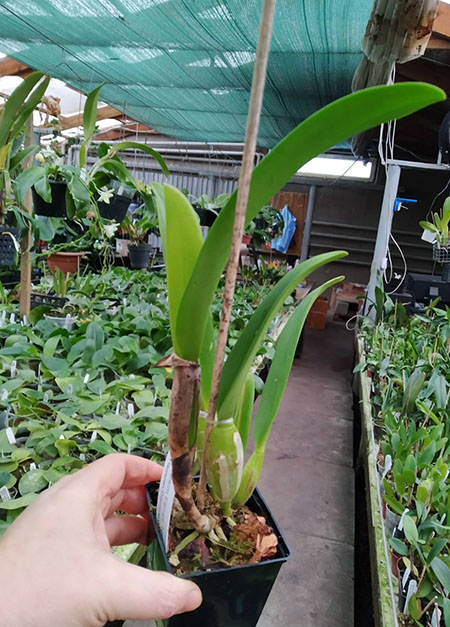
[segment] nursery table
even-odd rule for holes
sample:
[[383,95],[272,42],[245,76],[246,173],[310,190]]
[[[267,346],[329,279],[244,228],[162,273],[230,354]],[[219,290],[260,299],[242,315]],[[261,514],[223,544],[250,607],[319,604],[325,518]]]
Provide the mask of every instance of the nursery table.
[[[397,612],[397,601],[393,579],[390,568],[390,554],[388,542],[385,535],[382,514],[382,504],[377,473],[377,447],[374,435],[371,406],[369,401],[371,388],[370,378],[364,373],[357,372],[354,378],[354,390],[360,399],[361,427],[361,440],[357,463],[364,466],[366,494],[372,589],[372,593],[375,623],[376,627],[398,627]],[[362,337],[356,336],[356,363],[361,362],[364,352]]]

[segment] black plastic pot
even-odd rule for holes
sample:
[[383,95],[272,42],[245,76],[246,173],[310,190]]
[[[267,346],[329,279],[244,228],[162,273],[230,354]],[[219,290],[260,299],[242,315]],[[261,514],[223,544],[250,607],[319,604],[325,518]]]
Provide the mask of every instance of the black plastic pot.
[[17,241],[19,236],[19,229],[17,228],[5,225],[6,226],[0,226],[0,266],[9,266],[13,264],[15,260],[16,250],[14,239]]
[[216,213],[210,210],[204,209],[197,206],[193,206],[195,211],[199,217],[201,227],[202,226],[211,227],[214,223],[217,217]]
[[101,217],[106,219],[113,220],[120,224],[124,219],[127,213],[128,208],[132,201],[128,197],[121,195],[115,194],[111,199],[110,204],[103,202],[98,202],[99,213]]
[[68,300],[67,298],[42,293],[32,292],[30,300],[30,308],[33,309],[39,306],[43,305],[51,307],[54,309],[61,309],[64,307]]
[[131,268],[138,269],[147,268],[149,264],[149,260],[151,251],[151,245],[129,245],[128,250],[129,257],[130,263]]
[[65,198],[67,187],[67,183],[60,181],[49,181],[50,187],[51,187],[52,199],[51,203],[45,202],[43,198],[32,187],[32,194],[34,210],[37,215],[52,217],[66,217],[66,202]]
[[[290,551],[270,511],[257,490],[247,504],[253,512],[264,517],[278,538],[278,550],[275,558],[259,563],[227,568],[219,568],[205,572],[197,572],[184,577],[193,581],[200,587],[203,597],[202,605],[193,612],[174,616],[169,619],[157,622],[160,627],[255,627],[257,623],[282,564],[290,557]],[[158,484],[150,484],[147,488],[151,514],[156,536],[148,551],[148,567],[153,570],[162,570],[173,573],[166,554],[163,540],[156,521],[155,512]]]

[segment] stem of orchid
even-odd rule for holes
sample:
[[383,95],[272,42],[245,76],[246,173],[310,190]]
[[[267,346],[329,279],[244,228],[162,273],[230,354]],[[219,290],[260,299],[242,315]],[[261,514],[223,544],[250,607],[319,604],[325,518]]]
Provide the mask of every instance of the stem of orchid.
[[215,421],[219,389],[232,306],[234,297],[235,285],[239,263],[240,247],[245,224],[245,218],[254,161],[254,157],[265,83],[275,4],[275,0],[264,0],[262,10],[250,100],[242,164],[239,179],[232,241],[227,269],[222,311],[215,358],[205,437],[197,499],[199,509],[203,511],[205,502],[206,482],[206,460],[210,436]]

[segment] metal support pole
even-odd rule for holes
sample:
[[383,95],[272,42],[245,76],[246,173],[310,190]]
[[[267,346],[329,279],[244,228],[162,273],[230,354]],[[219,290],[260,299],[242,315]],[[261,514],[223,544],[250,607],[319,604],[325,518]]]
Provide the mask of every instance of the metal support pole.
[[[31,255],[30,251],[32,244],[32,234],[31,223],[21,242],[21,256],[20,261],[21,265],[20,272],[20,317],[28,316],[30,312],[31,286]],[[26,133],[24,143],[25,147],[32,145],[33,141],[33,116],[31,115],[26,125]],[[24,204],[28,213],[32,216],[33,210],[31,190],[27,191]],[[33,160],[33,155],[29,155],[24,162],[24,168],[31,167]]]
[[300,257],[300,262],[305,261],[308,257],[308,253],[309,249],[310,239],[313,217],[315,202],[316,192],[317,188],[316,185],[312,185],[309,190],[307,208],[304,227],[303,234]]
[[[367,295],[364,313],[367,314],[370,306],[375,300],[375,289],[378,283],[378,275],[386,268],[387,260],[387,253],[391,231],[394,209],[395,200],[397,196],[401,169],[399,165],[389,165],[387,171],[387,175],[378,228],[369,282],[367,290]],[[376,316],[373,307],[369,316],[373,318]]]

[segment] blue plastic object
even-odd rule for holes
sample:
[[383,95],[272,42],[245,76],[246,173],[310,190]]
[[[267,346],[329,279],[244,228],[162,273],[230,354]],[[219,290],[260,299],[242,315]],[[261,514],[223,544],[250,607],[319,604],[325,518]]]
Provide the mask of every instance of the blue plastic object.
[[395,201],[394,208],[394,213],[400,211],[402,205],[405,204],[411,203],[415,203],[419,202],[415,199],[397,197]]
[[284,221],[284,227],[283,232],[281,236],[272,240],[271,244],[273,250],[277,250],[282,253],[286,253],[289,247],[296,228],[296,219],[289,210],[286,204],[281,211]]

